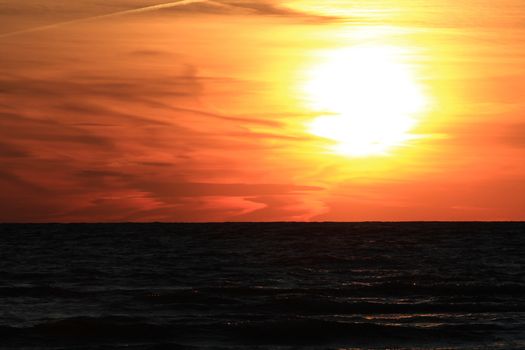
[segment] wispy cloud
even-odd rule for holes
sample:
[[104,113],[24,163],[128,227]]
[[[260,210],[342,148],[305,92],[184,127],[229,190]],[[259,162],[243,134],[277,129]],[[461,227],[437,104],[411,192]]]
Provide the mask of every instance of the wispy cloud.
[[254,1],[222,0],[180,0],[178,1],[168,2],[113,12],[69,20],[12,31],[4,33],[0,33],[0,39],[5,38],[13,37],[25,34],[39,32],[85,23],[150,12],[157,12],[173,10],[184,13],[203,14],[229,14],[252,15],[277,16],[295,17],[307,20],[325,21],[336,19],[333,17],[304,13],[277,5],[271,2]]
[[[270,221],[272,215],[281,210],[299,218],[305,218],[318,212],[306,205],[305,196],[322,192],[323,188],[310,185],[276,173],[264,158],[266,150],[277,150],[289,143],[305,141],[300,136],[284,133],[285,124],[279,112],[252,114],[248,112],[236,113],[211,106],[202,100],[223,98],[220,91],[225,87],[238,90],[239,94],[252,91],[254,82],[241,80],[226,74],[217,78],[211,73],[202,74],[198,62],[186,62],[184,55],[172,48],[142,45],[142,40],[120,50],[111,49],[112,62],[89,52],[100,48],[98,40],[88,47],[78,46],[78,53],[71,49],[72,44],[66,40],[54,51],[46,51],[47,57],[35,57],[50,64],[46,65],[18,61],[18,53],[1,59],[6,63],[0,71],[0,158],[9,169],[0,176],[0,188],[10,188],[0,193],[1,203],[19,202],[14,206],[0,205],[0,221],[132,221],[143,220],[176,221],[245,220],[251,211],[257,211],[253,218]],[[26,67],[18,70],[7,70],[7,66]],[[71,52],[79,56],[78,60],[70,60]],[[145,64],[148,69],[137,69]]]
[[174,2],[170,2],[126,10],[100,15],[60,22],[47,25],[30,28],[7,33],[0,34],[0,38],[5,38],[23,34],[48,30],[79,23],[94,21],[116,17],[153,11],[157,11],[163,9],[181,6],[184,6],[195,3],[206,2],[210,0],[182,0]]

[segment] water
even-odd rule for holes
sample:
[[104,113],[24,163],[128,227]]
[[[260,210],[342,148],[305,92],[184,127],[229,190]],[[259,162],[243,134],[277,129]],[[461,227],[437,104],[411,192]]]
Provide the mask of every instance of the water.
[[525,223],[292,223],[242,224],[217,224],[0,225],[0,347],[18,349],[225,349],[246,348],[269,349],[309,348],[316,349],[525,349],[525,259],[523,255]]

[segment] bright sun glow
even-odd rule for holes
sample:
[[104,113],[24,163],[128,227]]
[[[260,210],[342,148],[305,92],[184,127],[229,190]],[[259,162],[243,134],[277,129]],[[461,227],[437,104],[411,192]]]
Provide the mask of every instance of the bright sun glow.
[[359,46],[353,48],[331,51],[319,65],[310,70],[308,79],[304,87],[311,108],[327,114],[313,120],[308,126],[309,132],[336,142],[332,149],[335,153],[357,157],[388,154],[391,149],[402,145],[409,140],[418,137],[411,133],[427,103],[427,99],[415,78],[410,66],[402,61],[403,51],[395,47],[383,46]]

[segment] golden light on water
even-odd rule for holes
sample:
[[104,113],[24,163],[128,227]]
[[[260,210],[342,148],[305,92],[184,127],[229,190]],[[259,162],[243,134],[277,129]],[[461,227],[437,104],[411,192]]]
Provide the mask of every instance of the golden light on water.
[[303,88],[311,109],[326,114],[308,122],[307,129],[312,134],[335,141],[330,150],[336,153],[349,156],[358,157],[387,154],[392,150],[419,136],[412,133],[428,104],[428,99],[411,66],[404,61],[405,50],[397,47],[376,45],[378,46],[357,46],[328,52],[319,64],[310,69],[307,80]]

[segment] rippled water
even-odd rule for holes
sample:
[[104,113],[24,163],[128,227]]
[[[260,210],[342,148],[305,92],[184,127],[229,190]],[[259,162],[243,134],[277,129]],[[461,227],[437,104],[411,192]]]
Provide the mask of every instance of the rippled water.
[[525,349],[525,259],[523,255],[525,223],[299,223],[233,224],[112,224],[90,225],[0,225],[0,345],[8,348],[99,349],[253,348],[264,349],[307,347],[329,349],[350,348],[445,349]]

